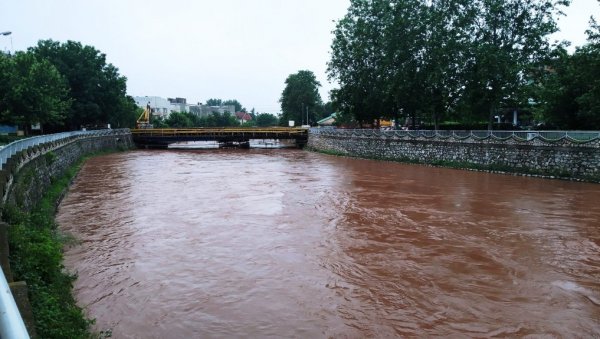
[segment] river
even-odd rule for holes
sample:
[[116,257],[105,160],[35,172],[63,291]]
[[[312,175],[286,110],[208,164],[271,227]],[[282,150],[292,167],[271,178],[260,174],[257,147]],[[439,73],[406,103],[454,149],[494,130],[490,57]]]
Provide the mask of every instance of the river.
[[100,156],[87,160],[59,208],[57,219],[61,230],[77,239],[65,249],[65,267],[79,276],[75,284],[75,297],[89,316],[96,319],[96,330],[111,330],[114,338],[294,337],[298,338],[431,337],[520,337],[525,336],[600,337],[600,185],[475,172],[328,156],[297,150],[252,150],[136,151]]

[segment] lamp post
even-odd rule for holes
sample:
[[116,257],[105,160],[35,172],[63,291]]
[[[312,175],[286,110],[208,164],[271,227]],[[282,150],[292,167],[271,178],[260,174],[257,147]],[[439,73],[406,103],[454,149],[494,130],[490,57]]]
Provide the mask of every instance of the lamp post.
[[6,31],[4,32],[0,32],[0,35],[5,36],[10,36],[11,50],[10,50],[12,54],[13,47],[12,36],[11,34],[13,33],[10,31]]

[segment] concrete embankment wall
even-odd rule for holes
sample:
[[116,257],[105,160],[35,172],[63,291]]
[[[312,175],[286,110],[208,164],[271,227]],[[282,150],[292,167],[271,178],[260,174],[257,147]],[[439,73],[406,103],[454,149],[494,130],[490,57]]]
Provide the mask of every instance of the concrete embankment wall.
[[480,139],[472,137],[465,138],[445,137],[402,137],[378,135],[372,136],[353,135],[346,133],[323,133],[311,131],[307,147],[320,152],[364,158],[416,163],[494,171],[577,179],[600,182],[600,139],[588,142],[576,142],[565,138],[557,141],[547,141],[537,138],[530,140],[521,140],[514,138],[503,140],[492,138]]
[[0,189],[3,205],[12,205],[26,211],[30,210],[39,203],[44,194],[54,179],[62,176],[68,168],[74,164],[82,157],[91,153],[113,149],[129,149],[135,147],[129,130],[117,131],[107,135],[87,136],[78,136],[36,146],[20,152],[9,159],[0,173]]

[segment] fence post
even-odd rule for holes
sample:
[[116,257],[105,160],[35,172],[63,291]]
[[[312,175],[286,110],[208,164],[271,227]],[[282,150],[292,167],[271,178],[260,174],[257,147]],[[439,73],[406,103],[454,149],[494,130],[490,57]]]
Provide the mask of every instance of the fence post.
[[27,285],[25,281],[21,281],[17,282],[8,283],[20,314],[21,318],[30,337],[35,338],[37,337],[35,329],[35,324],[32,307],[29,301],[28,294],[28,289]]
[[22,338],[30,338],[24,323],[14,299],[11,290],[2,271],[0,274],[0,338],[10,339],[15,338],[21,339]]

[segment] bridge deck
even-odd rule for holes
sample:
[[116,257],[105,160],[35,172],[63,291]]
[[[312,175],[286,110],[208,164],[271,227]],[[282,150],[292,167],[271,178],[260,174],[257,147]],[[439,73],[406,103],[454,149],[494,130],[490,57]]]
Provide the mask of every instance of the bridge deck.
[[273,127],[265,128],[238,128],[226,127],[224,128],[195,128],[173,129],[135,129],[131,130],[134,142],[139,145],[149,147],[165,147],[169,144],[177,142],[192,141],[242,142],[241,143],[247,142],[251,139],[290,139],[295,140],[300,147],[306,143],[308,136],[308,129],[304,128]]
[[282,136],[303,136],[307,135],[308,131],[306,128],[271,127],[272,128],[238,128],[226,127],[224,128],[189,128],[175,129],[171,128],[155,129],[132,129],[131,132],[133,135],[158,136],[194,136],[217,135],[267,135],[278,134]]

